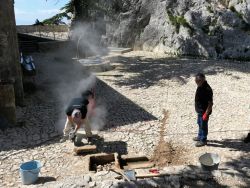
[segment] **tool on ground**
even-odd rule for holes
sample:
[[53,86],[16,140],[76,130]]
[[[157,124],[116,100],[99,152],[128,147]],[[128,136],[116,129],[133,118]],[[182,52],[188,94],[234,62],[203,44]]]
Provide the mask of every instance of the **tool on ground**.
[[156,174],[152,173],[146,174],[148,173],[144,174],[138,174],[137,173],[136,178],[140,178],[138,179],[143,178],[147,178],[158,177],[170,175],[167,173],[160,173]]
[[126,180],[130,182],[131,180],[125,175],[123,170],[115,167],[109,170],[112,171],[123,176]]
[[149,172],[156,174],[159,174],[160,173],[158,169],[152,168],[154,169],[150,169]]
[[136,179],[135,174],[135,170],[125,170],[124,173],[125,176],[129,178],[128,179],[132,180],[133,181],[137,180]]

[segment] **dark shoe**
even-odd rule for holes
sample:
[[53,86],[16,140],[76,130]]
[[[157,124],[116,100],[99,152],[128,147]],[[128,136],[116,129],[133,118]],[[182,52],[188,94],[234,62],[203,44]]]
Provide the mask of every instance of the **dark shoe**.
[[82,142],[77,142],[75,139],[74,144],[74,146],[79,147],[84,146],[84,143]]
[[76,140],[76,136],[75,136],[71,138],[70,137],[71,142],[75,142]]
[[194,145],[197,147],[201,147],[207,145],[207,142],[205,141],[199,141]]
[[194,136],[193,141],[200,141],[199,137],[195,137]]
[[93,143],[93,137],[88,137],[87,139],[88,143]]
[[66,142],[68,140],[68,136],[62,136],[60,140],[60,143]]

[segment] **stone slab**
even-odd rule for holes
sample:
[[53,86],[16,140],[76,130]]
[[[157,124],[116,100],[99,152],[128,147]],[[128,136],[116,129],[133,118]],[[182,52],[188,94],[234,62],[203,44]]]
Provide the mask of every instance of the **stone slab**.
[[81,154],[86,153],[95,152],[97,148],[96,145],[85,145],[80,147],[76,147],[75,146],[74,151],[76,154]]

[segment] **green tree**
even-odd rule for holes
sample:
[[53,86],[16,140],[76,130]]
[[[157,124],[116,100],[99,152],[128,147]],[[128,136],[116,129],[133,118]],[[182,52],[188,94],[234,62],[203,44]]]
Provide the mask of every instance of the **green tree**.
[[32,24],[36,26],[39,25],[45,25],[37,19],[36,19],[34,24]]
[[60,24],[64,18],[69,19],[71,19],[71,16],[69,14],[73,15],[74,19],[74,21],[82,21],[87,22],[93,20],[91,19],[95,19],[95,13],[97,12],[101,12],[106,14],[107,15],[111,15],[110,12],[110,10],[106,3],[100,3],[100,0],[69,0],[69,2],[59,10],[61,10],[61,13],[59,13],[50,18],[44,20],[43,23],[46,24]]

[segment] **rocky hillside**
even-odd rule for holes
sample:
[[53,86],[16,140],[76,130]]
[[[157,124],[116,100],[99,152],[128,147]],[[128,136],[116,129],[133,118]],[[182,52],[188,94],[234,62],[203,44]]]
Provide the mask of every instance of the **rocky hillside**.
[[107,37],[110,44],[117,46],[127,47],[175,55],[181,55],[200,56],[214,58],[229,58],[245,60],[250,59],[250,0],[178,0],[111,0],[111,6],[112,14],[109,18],[109,23],[107,29]]

